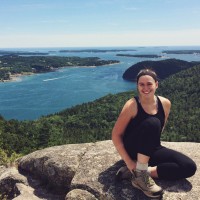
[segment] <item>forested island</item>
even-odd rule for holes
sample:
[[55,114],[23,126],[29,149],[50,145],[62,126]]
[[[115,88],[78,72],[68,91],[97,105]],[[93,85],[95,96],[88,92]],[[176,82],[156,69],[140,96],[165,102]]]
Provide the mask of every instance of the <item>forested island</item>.
[[48,55],[49,53],[38,52],[36,51],[37,52],[22,51],[10,51],[0,50],[0,54],[1,56],[4,55],[10,55],[21,56],[19,55],[31,56],[36,55],[34,56],[39,55]]
[[[51,115],[45,116],[33,121],[25,120],[26,121],[10,120],[6,120],[2,117],[0,117],[0,158],[1,156],[0,164],[5,164],[9,160],[13,160],[18,156],[32,152],[36,150],[51,146],[64,144],[92,142],[110,139],[111,137],[111,131],[116,120],[125,102],[136,94],[137,91],[129,91],[114,95],[110,94],[106,96],[89,103],[84,103]],[[200,80],[199,82],[200,65],[197,65],[183,70],[170,76],[159,83],[160,84],[156,94],[164,96],[170,99],[172,103],[171,114],[170,112],[169,120],[161,137],[162,141],[177,141],[200,142],[200,134],[199,130],[200,124],[200,100],[199,96],[200,90]]]
[[116,54],[116,56],[131,57],[146,58],[161,58],[162,56],[154,54],[137,54],[139,55],[135,54],[136,55],[128,54]]
[[145,61],[139,62],[133,65],[126,70],[123,74],[123,78],[126,80],[135,82],[137,74],[138,74],[141,69],[146,68],[151,68],[155,70],[157,72],[159,79],[163,79],[169,76],[182,70],[187,69],[194,66],[198,64],[200,64],[200,62],[191,62],[175,59],[165,59],[167,60],[153,61]]
[[164,50],[166,51],[162,51],[162,53],[171,54],[200,54],[200,50]]
[[101,53],[112,52],[116,52],[123,51],[121,52],[128,51],[137,51],[133,49],[82,49],[80,50],[61,50],[58,52],[65,53],[73,53],[71,52],[76,53],[80,53],[84,52],[91,53]]
[[0,80],[2,81],[6,81],[11,80],[12,76],[14,75],[25,74],[40,73],[51,72],[62,67],[84,66],[99,66],[113,64],[119,63],[119,61],[115,60],[101,60],[100,58],[96,57],[87,57],[83,58],[79,57],[71,57],[49,56],[21,56],[13,54],[9,55],[0,56]]

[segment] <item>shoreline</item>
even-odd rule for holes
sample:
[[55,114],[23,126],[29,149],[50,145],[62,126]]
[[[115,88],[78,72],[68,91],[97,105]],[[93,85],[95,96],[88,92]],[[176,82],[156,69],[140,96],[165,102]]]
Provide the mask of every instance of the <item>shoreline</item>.
[[10,75],[10,79],[8,80],[1,80],[0,83],[3,82],[1,83],[13,82],[17,82],[21,81],[21,77],[26,76],[28,76],[36,74],[37,73],[27,72],[21,72],[23,73],[12,74]]
[[[14,82],[18,82],[22,80],[21,77],[26,76],[34,75],[39,74],[41,73],[25,72],[21,72],[23,73],[12,74],[10,75],[10,79],[8,80],[1,80],[0,83]],[[112,63],[103,65],[95,66],[96,65],[92,66],[66,66],[60,67],[56,69],[54,69],[53,71],[41,72],[44,73],[52,72],[65,68],[97,68],[95,67],[110,65],[108,66],[118,64],[121,62],[115,62],[117,63]]]

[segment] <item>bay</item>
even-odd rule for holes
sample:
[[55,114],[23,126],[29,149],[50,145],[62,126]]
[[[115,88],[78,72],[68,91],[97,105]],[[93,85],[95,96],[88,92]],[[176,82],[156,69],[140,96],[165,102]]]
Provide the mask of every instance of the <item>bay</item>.
[[[179,55],[177,54],[168,54],[167,57],[152,59],[146,58],[124,57],[120,57],[116,56],[117,53],[136,54],[156,54],[160,55],[163,50],[175,50],[200,49],[200,47],[125,47],[111,48],[91,48],[94,49],[131,49],[137,51],[115,52],[105,52],[101,53],[87,52],[82,52],[76,53],[74,52],[62,53],[58,51],[64,49],[70,49],[68,48],[46,48],[24,49],[7,49],[5,50],[40,52],[49,52],[49,55],[64,56],[96,57],[107,60],[111,59],[120,60],[120,64],[108,65],[96,67],[81,67],[61,68],[55,72],[46,73],[20,77],[19,81],[0,83],[0,114],[6,119],[30,120],[34,120],[42,116],[48,115],[76,105],[91,101],[109,94],[113,94],[125,91],[135,90],[136,86],[135,83],[129,82],[122,79],[122,76],[125,70],[135,63],[146,60],[157,60],[169,58],[175,58],[190,61],[200,61],[200,56],[192,54]],[[77,50],[81,48],[73,48]]]

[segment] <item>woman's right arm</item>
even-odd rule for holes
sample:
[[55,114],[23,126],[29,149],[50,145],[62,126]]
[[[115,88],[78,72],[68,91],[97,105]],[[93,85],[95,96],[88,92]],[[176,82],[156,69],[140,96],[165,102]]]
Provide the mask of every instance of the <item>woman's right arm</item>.
[[126,102],[116,122],[112,131],[112,140],[114,145],[121,157],[124,161],[131,172],[136,167],[136,163],[131,159],[124,147],[123,140],[123,136],[126,128],[131,118],[135,117],[137,112],[137,107],[135,99],[133,98]]

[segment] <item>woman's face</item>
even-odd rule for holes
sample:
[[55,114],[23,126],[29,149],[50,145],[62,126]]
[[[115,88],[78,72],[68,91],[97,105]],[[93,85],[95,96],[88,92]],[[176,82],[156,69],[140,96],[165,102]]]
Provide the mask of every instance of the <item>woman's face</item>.
[[147,75],[144,75],[139,78],[137,86],[139,94],[146,97],[154,96],[155,92],[158,87],[158,81],[155,81],[151,76]]

